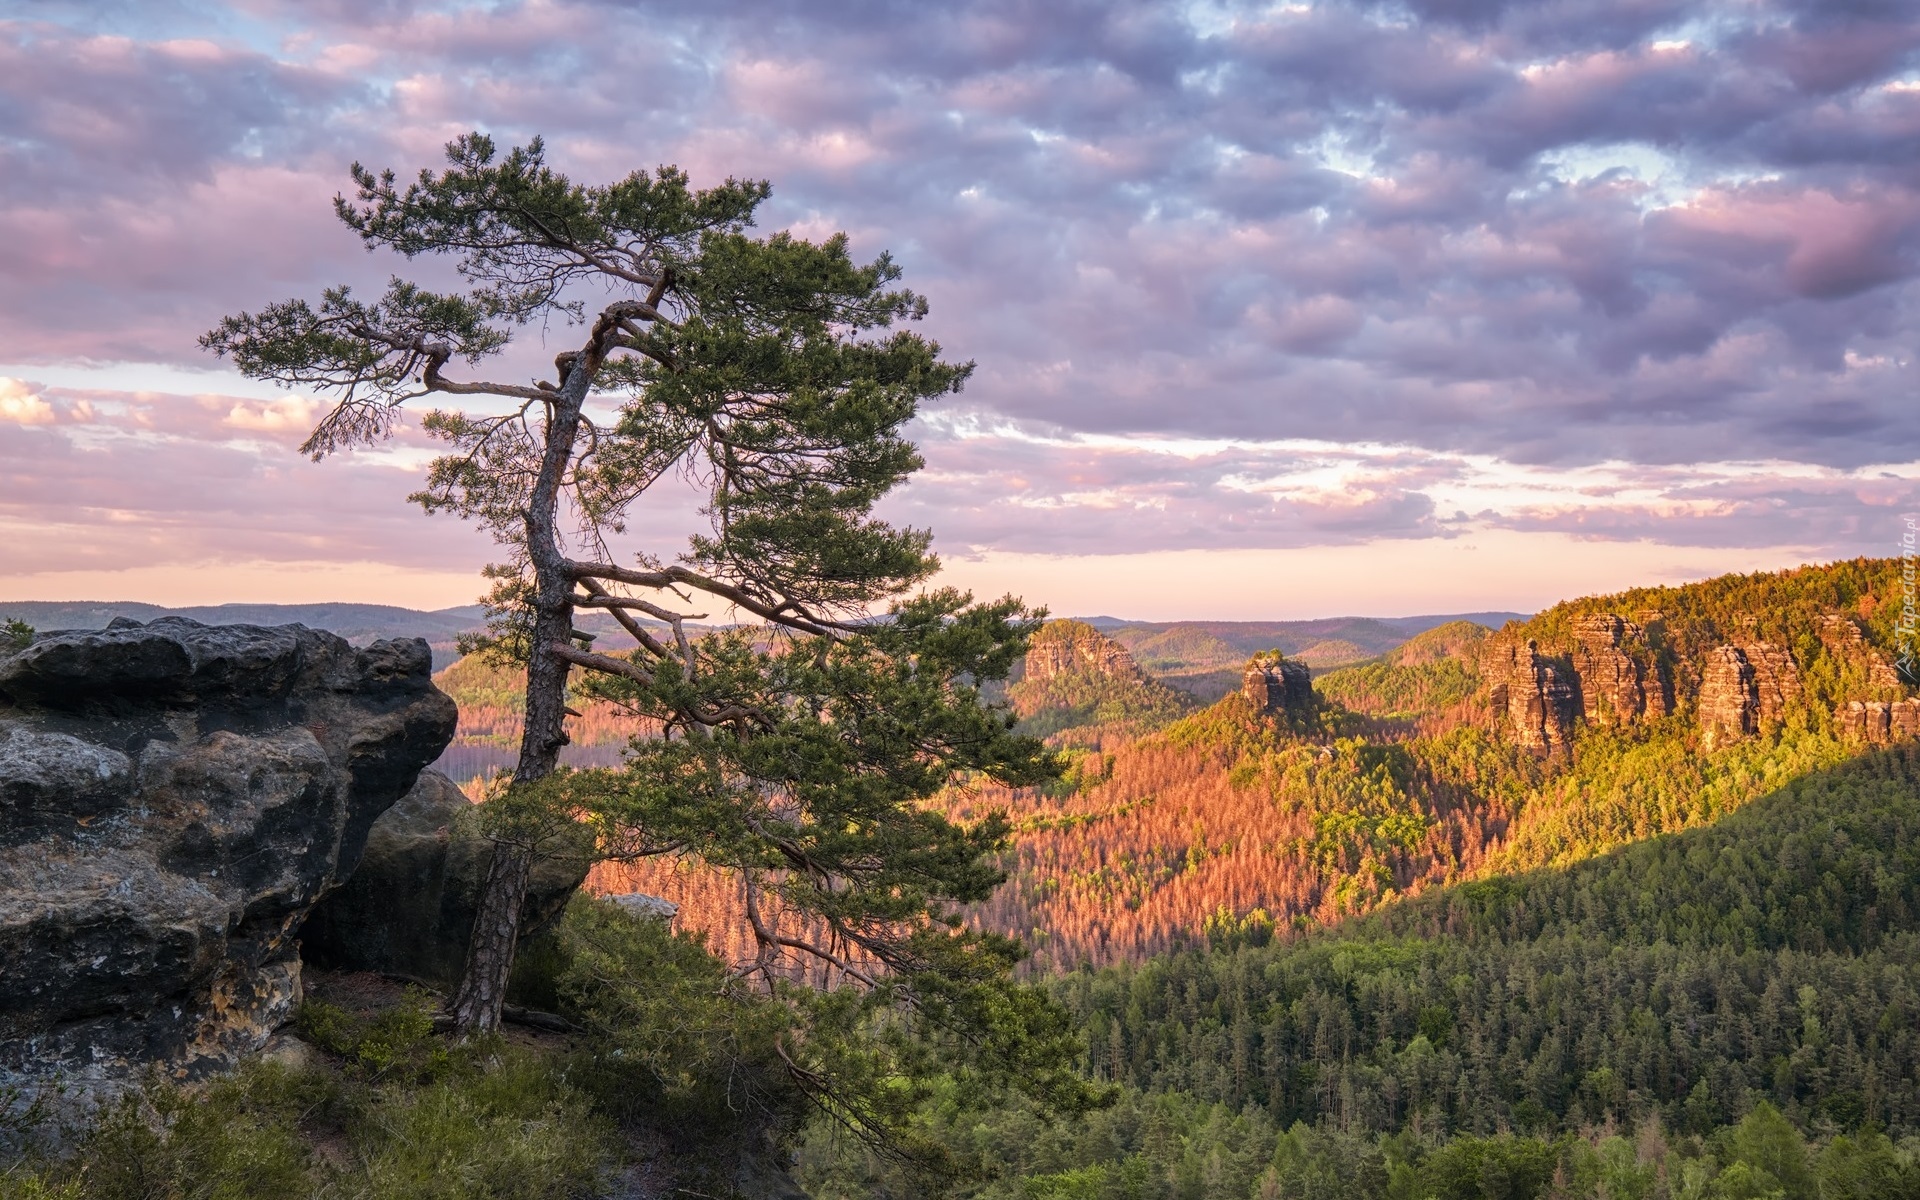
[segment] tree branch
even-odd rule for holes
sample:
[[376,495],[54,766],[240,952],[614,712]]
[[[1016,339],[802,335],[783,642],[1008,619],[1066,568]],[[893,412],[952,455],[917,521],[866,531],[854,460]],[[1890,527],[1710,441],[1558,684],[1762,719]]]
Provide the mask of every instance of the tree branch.
[[[670,650],[624,612],[613,602],[622,599],[611,596],[596,580],[580,580],[582,586],[591,594],[587,597],[575,597],[574,602],[576,607],[607,607],[617,622],[649,652],[660,658],[669,657]],[[636,606],[643,605],[644,601],[631,601]],[[648,605],[647,611],[662,611]]]
[[572,562],[568,567],[576,579],[605,579],[643,587],[668,588],[678,584],[717,596],[768,621],[812,635],[836,638],[853,630],[853,626],[813,614],[788,601],[775,605],[751,595],[739,587],[706,577],[682,566],[671,566],[652,571],[638,571],[612,565]]
[[847,975],[860,981],[870,988],[878,989],[879,983],[873,975],[854,966],[848,959],[814,943],[781,935],[769,927],[761,915],[756,898],[758,886],[750,876],[743,880],[743,891],[747,913],[756,938],[763,946],[781,946],[796,950],[832,964]]
[[626,677],[650,685],[653,681],[651,672],[640,666],[629,661],[589,651],[585,651],[566,643],[548,643],[548,650],[555,656],[577,666],[590,670]]

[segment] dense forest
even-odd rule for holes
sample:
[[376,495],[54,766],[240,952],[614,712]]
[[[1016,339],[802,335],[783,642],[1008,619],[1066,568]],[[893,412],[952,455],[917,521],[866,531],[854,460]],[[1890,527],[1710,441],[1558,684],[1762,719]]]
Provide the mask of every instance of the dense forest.
[[[1875,753],[1797,780],[1711,827],[1657,838],[1579,864],[1448,887],[1318,932],[1289,936],[1268,926],[1215,927],[1212,943],[1134,965],[1073,971],[1053,986],[1088,1031],[1087,1071],[1124,1086],[1117,1106],[1070,1130],[952,1104],[929,1117],[995,1180],[983,1196],[1598,1196],[1920,1196],[1920,807],[1920,750]],[[886,1190],[885,1170],[821,1154],[821,1186]]]
[[[1106,675],[1087,668],[1088,648],[1071,670],[1014,685],[1015,700],[1029,727],[1050,733],[1071,762],[1063,783],[1043,789],[959,788],[943,802],[965,821],[1004,809],[1017,832],[1003,863],[1010,882],[971,915],[979,926],[1025,938],[1041,971],[1132,961],[1193,945],[1215,927],[1323,924],[1432,887],[1497,872],[1571,864],[1637,840],[1709,824],[1803,775],[1840,764],[1863,749],[1834,715],[1848,700],[1897,695],[1884,681],[1895,646],[1891,610],[1875,597],[1897,594],[1897,563],[1859,561],[1569,602],[1497,633],[1461,621],[1430,629],[1377,659],[1318,677],[1318,709],[1306,723],[1259,712],[1237,692],[1199,711],[1181,704],[1129,658]],[[1489,718],[1484,662],[1490,645],[1537,642],[1543,654],[1565,662],[1577,620],[1597,612],[1661,613],[1640,652],[1676,697],[1670,711],[1627,723],[1582,722],[1569,749],[1549,756],[1518,743]],[[1744,738],[1716,741],[1704,735],[1695,706],[1700,662],[1719,641],[1765,636],[1790,647],[1803,686],[1793,704]],[[683,902],[686,921],[726,944],[739,921],[729,888],[667,863],[603,869],[604,887],[658,892]],[[1860,644],[1848,648],[1823,635],[1835,617],[1858,622]],[[1056,637],[1099,635],[1064,621]]]

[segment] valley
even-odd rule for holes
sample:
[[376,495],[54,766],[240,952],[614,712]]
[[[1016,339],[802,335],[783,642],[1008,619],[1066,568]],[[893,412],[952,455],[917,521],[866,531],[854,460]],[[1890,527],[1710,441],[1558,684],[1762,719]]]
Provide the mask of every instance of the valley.
[[[1022,973],[1071,1016],[1082,1078],[1109,1091],[1093,1112],[1054,1118],[1011,1098],[936,1085],[910,1119],[917,1136],[972,1179],[953,1194],[1010,1200],[1150,1197],[1734,1200],[1920,1197],[1920,695],[1899,669],[1898,561],[1857,560],[1567,601],[1535,615],[1156,627],[1101,618],[1047,622],[1010,680],[987,694],[1059,756],[1061,776],[1036,788],[963,781],[929,803],[963,827],[1005,816],[1004,885],[959,915],[969,927],[1024,942]],[[757,950],[735,877],[668,855],[595,865],[587,891],[656,895],[678,906],[671,952],[696,974],[750,961]],[[523,704],[516,670],[472,656],[440,664],[433,681],[459,704],[458,733],[437,764],[477,801],[518,744]],[[817,1197],[930,1195],[925,1174],[815,1124],[799,1140],[794,1176]],[[659,733],[609,700],[573,697],[567,766],[617,767],[630,740]],[[402,617],[312,612],[368,639]],[[829,973],[793,967],[793,981],[831,986]],[[577,904],[565,929],[606,919]],[[761,918],[793,933],[777,906]]]

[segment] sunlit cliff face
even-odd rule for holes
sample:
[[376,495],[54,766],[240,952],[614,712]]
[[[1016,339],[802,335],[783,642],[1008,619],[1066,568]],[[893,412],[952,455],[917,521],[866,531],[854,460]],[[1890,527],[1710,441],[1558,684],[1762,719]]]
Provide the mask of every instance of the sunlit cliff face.
[[[222,314],[342,282],[376,288],[401,263],[366,256],[328,210],[350,161],[417,169],[454,133],[482,127],[506,142],[545,133],[559,166],[589,180],[673,160],[704,182],[748,174],[775,182],[768,222],[811,237],[846,229],[863,255],[889,248],[934,306],[928,330],[979,368],[966,390],[920,423],[928,469],[888,504],[896,519],[935,528],[952,581],[1083,611],[1246,617],[1530,606],[1570,593],[1863,553],[1892,553],[1920,471],[1913,278],[1920,235],[1920,16],[1900,5],[1621,3],[864,5],[515,3],[488,5],[336,2],[323,5],[39,5],[0,26],[0,466],[0,597],[134,596],[169,601],[359,598],[438,606],[472,599],[486,539],[404,505],[431,446],[411,432],[389,449],[314,466],[293,454],[317,398],[264,394],[212,368],[194,338]],[[574,331],[550,326],[483,370],[519,381],[540,372]],[[671,500],[643,543],[668,553],[698,515]]]

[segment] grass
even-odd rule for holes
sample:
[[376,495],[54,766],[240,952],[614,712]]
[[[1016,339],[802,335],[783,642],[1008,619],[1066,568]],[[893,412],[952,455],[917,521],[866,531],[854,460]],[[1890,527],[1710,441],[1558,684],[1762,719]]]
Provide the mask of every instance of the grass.
[[557,1200],[615,1194],[626,1170],[698,1185],[698,1194],[727,1195],[744,1146],[767,1143],[769,1109],[766,1064],[746,1061],[779,1031],[768,1023],[775,1005],[721,994],[724,969],[697,941],[579,896],[543,954],[529,955],[518,984],[565,1008],[586,1028],[578,1037],[521,1034],[458,1044],[433,1031],[434,995],[361,975],[319,976],[295,1024],[302,1061],[257,1060],[228,1076],[186,1086],[154,1076],[107,1110],[59,1156],[0,1148],[0,1200],[251,1200],[256,1197],[362,1200]]

